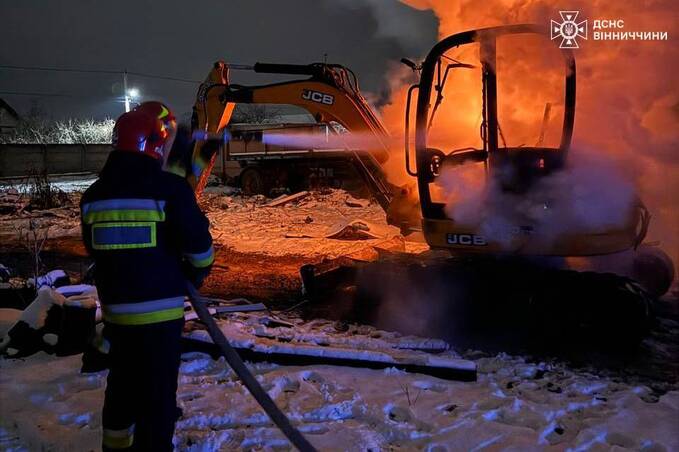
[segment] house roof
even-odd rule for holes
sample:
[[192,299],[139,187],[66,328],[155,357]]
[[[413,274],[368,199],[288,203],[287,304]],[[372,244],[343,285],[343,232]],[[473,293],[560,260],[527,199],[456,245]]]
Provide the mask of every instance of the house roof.
[[18,120],[19,119],[19,115],[18,114],[4,99],[0,98],[0,109],[3,110],[7,111],[11,116]]

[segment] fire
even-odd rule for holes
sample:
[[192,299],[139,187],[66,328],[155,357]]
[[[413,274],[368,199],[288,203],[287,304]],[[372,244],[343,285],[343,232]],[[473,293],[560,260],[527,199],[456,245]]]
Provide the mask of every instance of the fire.
[[[573,145],[597,152],[622,165],[636,184],[641,197],[654,215],[650,240],[661,239],[665,248],[675,259],[679,258],[679,212],[675,195],[679,192],[679,163],[676,158],[679,147],[679,85],[676,78],[679,62],[679,48],[672,41],[677,35],[677,16],[679,4],[671,0],[659,0],[643,5],[631,0],[612,1],[606,0],[561,2],[537,0],[497,0],[481,3],[471,0],[452,2],[448,0],[400,0],[414,8],[433,10],[440,20],[439,38],[466,30],[506,24],[525,23],[549,24],[550,19],[558,19],[561,9],[580,10],[580,19],[589,19],[590,35],[575,51],[578,75],[576,120]],[[545,145],[553,145],[561,121],[563,96],[561,74],[555,71],[558,52],[550,54],[539,50],[538,42],[521,37],[523,44],[498,46],[498,80],[500,125],[511,146],[536,144],[546,104],[552,107]],[[448,152],[457,147],[473,145],[478,138],[481,98],[478,70],[458,70],[447,83],[454,83],[438,113],[431,137],[432,144]],[[596,41],[592,39],[594,19],[623,19],[628,31],[666,31],[670,37],[668,41]],[[395,135],[402,136],[405,100],[408,85],[398,83],[404,79],[402,69],[397,69],[392,77],[394,81],[392,101],[381,112],[385,123]],[[476,65],[478,61],[478,49],[475,54],[462,51],[450,56]]]

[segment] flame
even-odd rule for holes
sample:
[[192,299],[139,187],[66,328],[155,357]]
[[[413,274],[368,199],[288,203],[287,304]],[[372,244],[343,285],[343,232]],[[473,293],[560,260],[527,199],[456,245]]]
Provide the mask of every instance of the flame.
[[[672,0],[657,0],[641,4],[631,0],[573,0],[565,4],[554,0],[491,0],[484,2],[472,0],[400,0],[414,8],[433,10],[439,19],[439,37],[443,38],[461,31],[499,25],[525,23],[549,24],[550,19],[559,19],[559,10],[580,10],[580,19],[589,19],[589,40],[580,42],[580,48],[574,51],[577,62],[578,78],[575,132],[573,145],[592,150],[622,165],[654,216],[650,233],[650,240],[661,240],[674,259],[679,258],[679,212],[676,194],[679,190],[679,86],[676,76],[679,66],[679,48],[672,41],[677,35],[677,15],[679,4]],[[538,50],[537,41],[528,40],[519,45],[508,45],[498,50],[498,72],[499,112],[502,129],[510,145],[535,144],[546,102],[553,103],[552,117],[545,141],[555,141],[562,112],[563,95],[562,74],[554,71],[555,59],[551,56]],[[451,93],[460,95],[454,99],[447,98],[437,115],[437,131],[432,130],[431,143],[447,150],[477,141],[481,101],[479,74],[471,71],[456,71]],[[626,28],[617,31],[668,31],[669,41],[610,41],[592,40],[594,19],[624,19]],[[403,67],[392,71],[392,100],[381,111],[384,122],[395,135],[402,136],[407,85]],[[478,56],[462,51],[451,56],[477,65]]]

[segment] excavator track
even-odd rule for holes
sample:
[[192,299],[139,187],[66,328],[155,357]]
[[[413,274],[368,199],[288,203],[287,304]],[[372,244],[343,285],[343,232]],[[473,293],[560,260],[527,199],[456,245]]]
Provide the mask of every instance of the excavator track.
[[525,258],[458,257],[441,259],[397,256],[370,263],[343,261],[330,271],[306,267],[303,272],[306,287],[315,287],[308,295],[319,302],[346,306],[336,312],[344,312],[347,319],[372,324],[380,328],[400,331],[405,334],[425,334],[443,338],[458,346],[522,344],[539,344],[549,349],[578,347],[627,348],[636,346],[649,331],[653,320],[652,299],[641,286],[629,278],[609,273],[582,272],[550,266]]

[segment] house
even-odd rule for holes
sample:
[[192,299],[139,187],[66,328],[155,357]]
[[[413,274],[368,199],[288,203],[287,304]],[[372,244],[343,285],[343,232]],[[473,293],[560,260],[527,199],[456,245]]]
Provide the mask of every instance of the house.
[[0,134],[7,133],[13,131],[16,127],[20,119],[18,114],[4,99],[0,98]]

